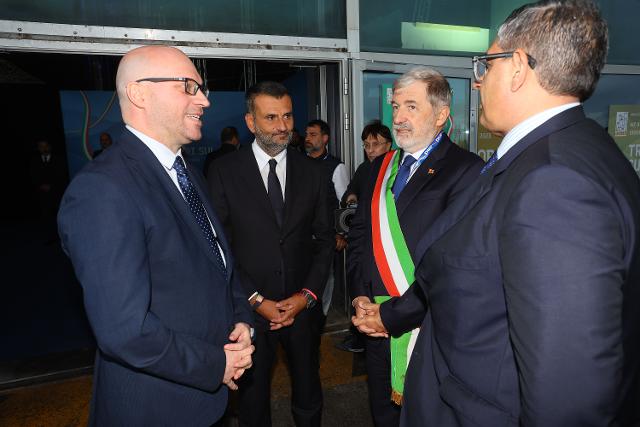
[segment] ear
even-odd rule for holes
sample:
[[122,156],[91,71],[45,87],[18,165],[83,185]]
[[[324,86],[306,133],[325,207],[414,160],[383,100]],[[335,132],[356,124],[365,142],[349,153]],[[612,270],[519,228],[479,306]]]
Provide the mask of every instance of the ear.
[[324,145],[326,146],[328,144],[329,136],[330,135],[322,135],[322,140]]
[[442,107],[438,112],[436,116],[436,127],[439,129],[443,128],[450,114],[450,108],[451,107],[447,106],[446,107]]
[[522,49],[519,48],[515,50],[511,60],[512,67],[511,90],[513,93],[519,90],[530,76],[529,72],[531,71],[528,65],[528,62],[526,54]]
[[255,134],[255,124],[253,115],[250,113],[246,113],[245,116],[245,121],[247,126],[252,133]]
[[126,89],[126,93],[128,98],[131,103],[138,108],[144,108],[147,98],[146,89],[140,84],[135,82],[127,83]]

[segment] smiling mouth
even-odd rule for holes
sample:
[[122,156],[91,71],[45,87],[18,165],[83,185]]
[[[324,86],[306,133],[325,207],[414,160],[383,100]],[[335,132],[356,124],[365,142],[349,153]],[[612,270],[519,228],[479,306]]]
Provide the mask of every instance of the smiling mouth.
[[191,114],[187,114],[187,117],[191,118],[195,120],[201,121],[202,116],[200,115]]

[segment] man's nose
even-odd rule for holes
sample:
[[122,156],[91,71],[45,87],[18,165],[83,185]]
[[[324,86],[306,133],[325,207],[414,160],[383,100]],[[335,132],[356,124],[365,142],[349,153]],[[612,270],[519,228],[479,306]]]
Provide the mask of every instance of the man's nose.
[[393,123],[396,124],[400,124],[405,122],[406,120],[406,118],[404,114],[401,110],[396,110],[393,115]]
[[196,95],[195,95],[198,99],[198,103],[204,108],[208,108],[211,104],[207,96],[206,97],[202,91],[198,91]]

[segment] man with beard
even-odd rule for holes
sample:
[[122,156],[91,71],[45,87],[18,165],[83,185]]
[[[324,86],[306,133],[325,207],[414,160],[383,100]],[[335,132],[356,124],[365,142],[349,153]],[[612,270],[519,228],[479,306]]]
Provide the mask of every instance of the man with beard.
[[322,165],[288,147],[294,123],[291,98],[283,85],[275,82],[260,82],[246,92],[246,124],[256,138],[250,149],[232,153],[209,175],[208,180],[215,207],[227,233],[238,262],[238,270],[245,276],[250,303],[256,314],[254,369],[246,372],[246,379],[239,384],[239,421],[242,426],[270,426],[270,386],[272,367],[279,342],[284,348],[292,380],[292,413],[297,426],[320,426],[322,395],[319,374],[319,344],[322,320],[321,298],[327,278],[334,244],[333,232],[326,215],[327,185]]
[[400,425],[424,427],[519,426],[523,427],[639,426],[640,355],[640,180],[627,159],[607,132],[585,115],[582,105],[594,91],[607,55],[608,39],[607,24],[592,0],[546,0],[525,5],[513,11],[501,26],[486,54],[473,59],[475,86],[479,91],[483,110],[481,124],[504,139],[473,185],[448,208],[420,240],[416,254],[415,284],[429,300],[429,310],[423,321],[408,370]]
[[[364,334],[381,330],[376,303],[388,301],[380,319],[392,334],[392,339],[382,332],[366,339],[366,363],[371,409],[376,426],[392,427],[399,424],[405,373],[415,337],[426,311],[426,306],[418,287],[410,286],[413,281],[413,257],[420,237],[453,200],[478,177],[482,164],[479,157],[455,145],[442,130],[450,114],[451,90],[445,77],[431,67],[416,67],[398,78],[393,86],[393,131],[399,150],[392,151],[374,160],[369,179],[369,185],[365,188],[349,233],[349,252],[348,261],[351,292],[356,313],[354,323]],[[397,304],[403,294],[402,304]],[[377,325],[370,324],[375,318]]]

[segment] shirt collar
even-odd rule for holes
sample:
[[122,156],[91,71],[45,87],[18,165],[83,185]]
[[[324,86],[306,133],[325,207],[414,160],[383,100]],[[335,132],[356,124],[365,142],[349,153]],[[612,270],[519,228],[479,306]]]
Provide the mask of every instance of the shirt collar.
[[163,144],[141,132],[126,124],[126,128],[142,141],[152,152],[161,164],[168,170],[172,169],[177,156],[181,154],[181,149],[179,149],[177,154],[175,154],[167,147]]
[[269,156],[268,154],[264,152],[262,148],[257,144],[257,140],[252,143],[252,149],[258,165],[259,169],[263,169],[270,159],[274,158],[277,162],[279,164],[282,160],[286,158],[287,152],[287,148],[278,154],[274,157]]
[[553,117],[569,109],[580,105],[580,102],[573,102],[548,109],[534,115],[525,120],[517,125],[506,134],[499,146],[497,150],[497,157],[498,159],[505,155],[509,149],[510,149],[531,132]]

